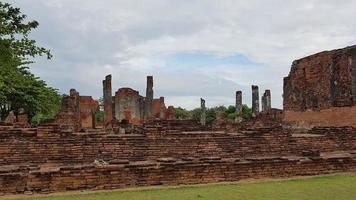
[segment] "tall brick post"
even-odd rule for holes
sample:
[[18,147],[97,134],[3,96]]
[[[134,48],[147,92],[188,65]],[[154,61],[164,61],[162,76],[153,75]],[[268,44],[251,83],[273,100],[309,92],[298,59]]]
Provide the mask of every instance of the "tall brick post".
[[267,103],[265,94],[263,94],[261,98],[261,106],[262,112],[265,112],[266,110]]
[[111,123],[113,118],[113,114],[112,103],[113,105],[112,98],[112,90],[111,79],[111,75],[107,75],[103,81],[103,87],[104,113],[104,127],[106,128],[111,126]]
[[153,94],[153,76],[147,76],[146,94],[145,105],[145,119],[153,118],[152,117],[152,110]]
[[257,85],[252,85],[252,116],[255,117],[259,114],[259,90]]
[[206,124],[206,111],[205,100],[202,98],[200,99],[201,103],[201,111],[200,122],[202,126],[205,126]]
[[264,94],[265,98],[265,111],[267,111],[271,109],[271,94],[270,90],[265,90]]
[[236,91],[235,102],[235,107],[236,111],[235,112],[236,114],[235,121],[238,122],[242,121],[242,91]]

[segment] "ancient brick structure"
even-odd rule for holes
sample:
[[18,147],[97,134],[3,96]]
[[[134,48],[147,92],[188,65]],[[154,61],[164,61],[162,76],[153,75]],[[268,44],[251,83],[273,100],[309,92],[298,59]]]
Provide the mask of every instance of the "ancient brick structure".
[[254,117],[258,116],[259,112],[259,91],[258,86],[254,85],[252,85],[252,112],[252,116]]
[[241,117],[242,113],[242,91],[236,91],[235,100],[236,116],[237,117]]
[[72,131],[77,131],[81,129],[86,129],[95,128],[95,114],[100,104],[90,96],[80,96],[78,92],[74,89],[71,89],[69,96],[63,97],[62,102],[62,106],[60,111],[57,115],[55,121],[60,124],[64,126],[68,126],[74,130]]
[[98,130],[93,132],[81,133],[69,132],[58,124],[50,124],[42,125],[37,128],[20,129],[9,126],[0,126],[0,194],[31,193],[44,193],[69,190],[98,189],[108,189],[130,187],[160,185],[172,185],[233,181],[249,178],[282,177],[323,174],[339,172],[356,171],[356,129],[349,127],[322,127],[314,128],[304,133],[295,132],[291,129],[285,129],[280,126],[274,127],[253,129],[231,133],[226,133],[222,131],[195,131],[201,128],[192,121],[180,120],[161,121],[158,125],[150,125],[129,134],[108,135]]
[[271,94],[270,90],[265,90],[264,94],[263,95],[261,100],[262,108],[262,112],[266,112],[271,109]]
[[104,116],[104,127],[106,127],[110,126],[113,119],[113,105],[112,94],[111,75],[107,75],[103,81],[103,90]]
[[145,111],[144,113],[145,119],[152,119],[153,115],[152,117],[153,95],[153,76],[147,76],[147,83],[146,92],[145,107]]
[[15,112],[10,112],[8,116],[6,117],[4,122],[8,124],[12,124],[21,127],[31,127],[30,123],[29,122],[28,116],[25,114],[19,114],[16,120],[16,117],[14,113]]
[[118,119],[119,121],[126,120],[130,123],[135,124],[141,124],[144,117],[144,97],[140,96],[138,91],[134,90],[130,88],[120,88],[115,94],[115,103],[114,101],[115,109],[114,111],[115,115],[115,119]]
[[[105,124],[112,124],[113,119],[121,122],[125,121],[126,122],[134,125],[138,125],[142,124],[146,121],[157,119],[167,119],[167,110],[164,101],[164,96],[157,99],[154,99],[153,94],[153,76],[147,76],[147,80],[146,97],[141,96],[138,91],[130,88],[120,88],[116,91],[114,96],[112,98],[111,89],[111,74],[103,81],[104,95],[104,118]],[[172,112],[172,108],[170,111],[170,118],[173,119]],[[108,120],[105,120],[105,116],[107,116]]]
[[202,126],[205,126],[206,124],[206,111],[205,100],[202,98],[200,98],[201,106],[201,111],[200,122]]
[[164,97],[160,97],[159,99],[153,99],[152,104],[152,114],[151,112],[152,117],[161,119],[165,119],[166,117],[166,109],[164,101]]
[[[249,178],[267,178],[325,174],[339,172],[356,172],[356,126],[355,86],[356,46],[343,49],[319,53],[294,62],[289,76],[284,79],[284,111],[271,107],[271,94],[269,90],[265,91],[262,97],[262,113],[259,112],[259,95],[258,86],[252,86],[252,102],[253,118],[249,120],[233,121],[224,120],[224,113],[219,112],[216,125],[206,124],[206,113],[205,100],[201,98],[201,120],[176,120],[173,106],[165,107],[164,98],[154,99],[153,92],[153,76],[147,77],[146,97],[141,96],[138,91],[128,88],[120,88],[112,97],[111,76],[107,76],[103,82],[105,129],[90,129],[96,126],[92,116],[98,105],[91,97],[81,96],[73,88],[68,96],[63,99],[63,105],[55,123],[42,124],[35,128],[20,128],[12,125],[0,124],[0,194],[37,193],[46,193],[70,190],[99,189],[110,189],[143,186],[192,184],[239,180]],[[236,94],[236,115],[242,115],[242,94],[239,90]],[[307,129],[296,129],[295,126],[307,127]]]
[[284,78],[283,106],[285,113],[285,122],[291,124],[304,127],[311,127],[316,125],[323,126],[344,126],[349,125],[356,126],[356,110],[355,106],[356,84],[356,46],[347,47],[347,48],[321,52],[295,61],[293,63],[289,75]]
[[175,110],[173,106],[168,106],[168,108],[167,108],[165,116],[167,120],[172,120],[176,119]]

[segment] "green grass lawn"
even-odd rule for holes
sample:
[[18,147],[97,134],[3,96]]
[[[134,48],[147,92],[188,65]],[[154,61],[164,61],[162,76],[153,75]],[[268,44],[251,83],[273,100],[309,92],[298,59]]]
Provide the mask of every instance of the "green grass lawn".
[[68,194],[49,196],[41,196],[0,197],[1,200],[6,199],[47,200],[159,200],[163,199],[172,200],[228,200],[232,199],[241,200],[279,200],[283,199],[294,200],[356,200],[356,174],[349,174],[347,175],[339,175],[318,177],[303,179],[299,179],[276,181],[224,184],[206,185],[172,188],[149,189],[125,190],[121,190],[83,194]]

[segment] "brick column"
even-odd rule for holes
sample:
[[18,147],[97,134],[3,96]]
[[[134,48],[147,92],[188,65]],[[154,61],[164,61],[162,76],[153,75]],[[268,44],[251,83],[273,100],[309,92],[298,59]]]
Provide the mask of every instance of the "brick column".
[[152,110],[153,94],[153,76],[147,76],[146,94],[145,105],[145,119],[148,119],[152,117]]
[[200,122],[202,126],[205,126],[206,124],[206,112],[205,101],[202,97],[200,100],[201,100],[201,113]]
[[111,79],[111,75],[107,75],[103,81],[103,92],[104,110],[104,126],[105,128],[109,126],[110,127],[113,117],[113,112],[112,103],[113,105],[112,98],[112,92]]
[[236,111],[235,112],[236,114],[235,121],[240,122],[242,119],[242,91],[236,91],[235,102],[235,107]]
[[254,85],[252,85],[252,116],[255,117],[259,114],[259,91],[258,86]]
[[271,94],[270,90],[265,90],[264,94],[265,98],[265,111],[267,111],[271,109]]

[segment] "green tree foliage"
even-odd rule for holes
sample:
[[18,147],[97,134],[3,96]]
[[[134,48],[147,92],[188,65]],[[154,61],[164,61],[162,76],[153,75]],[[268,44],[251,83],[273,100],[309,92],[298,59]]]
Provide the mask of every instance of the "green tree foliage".
[[29,56],[32,57],[46,55],[49,60],[52,56],[50,53],[50,51],[42,47],[38,47],[35,40],[29,38],[29,34],[31,30],[37,28],[39,24],[36,20],[25,22],[26,18],[26,15],[22,14],[19,8],[12,7],[9,3],[4,3],[0,2],[0,41],[1,47],[12,53],[8,54],[13,57],[20,57],[22,60]]
[[206,121],[208,124],[212,124],[216,119],[217,112],[216,111],[214,108],[208,108],[206,111]]
[[225,111],[224,114],[225,117],[229,119],[235,119],[236,115],[236,110],[235,106],[228,106]]
[[0,2],[0,88],[0,117],[2,121],[12,111],[16,116],[22,112],[35,122],[39,122],[45,119],[53,117],[58,111],[60,103],[60,97],[57,91],[53,88],[47,86],[45,82],[34,76],[28,69],[26,65],[33,62],[28,59],[31,57],[46,55],[49,60],[52,56],[49,50],[36,46],[36,41],[29,38],[30,31],[38,27],[38,21],[26,21],[26,15],[21,14],[20,8],[13,8],[10,4]]
[[[224,113],[224,117],[228,119],[235,119],[236,115],[236,111],[235,106],[227,106],[229,107],[221,106],[217,106],[219,107],[208,108],[206,111],[207,123],[213,123],[216,119],[217,113],[220,112]],[[242,108],[242,117],[245,119],[250,119],[252,116],[252,109],[248,107],[248,106],[244,104]],[[196,120],[200,120],[201,113],[201,109],[200,108],[196,108],[188,112],[190,117],[190,118]]]
[[[206,110],[206,123],[209,124],[213,123],[216,119],[216,108],[209,108],[207,109]],[[192,110],[191,109],[190,114],[191,118],[195,120],[200,121],[200,119],[202,111],[200,108],[196,108]]]
[[175,115],[177,119],[187,119],[191,116],[190,115],[189,111],[183,108],[179,107],[178,108],[174,108],[175,110]]
[[193,119],[199,121],[200,121],[201,113],[202,113],[200,108],[196,108],[194,109],[190,111],[189,110],[191,119]]
[[243,104],[242,109],[242,117],[245,119],[250,119],[252,116],[252,108],[249,107],[245,104]]

